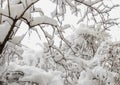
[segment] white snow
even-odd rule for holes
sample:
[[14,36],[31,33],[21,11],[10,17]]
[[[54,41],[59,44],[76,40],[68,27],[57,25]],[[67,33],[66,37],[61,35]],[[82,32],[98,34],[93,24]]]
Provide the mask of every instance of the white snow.
[[40,84],[38,85],[63,85],[63,81],[61,77],[61,72],[57,71],[52,71],[46,72],[43,70],[39,68],[32,66],[25,66],[27,65],[21,66],[17,65],[14,63],[10,63],[9,69],[10,67],[9,71],[11,69],[13,71],[20,71],[24,72],[24,77],[19,80],[24,81],[30,81],[35,82]]
[[25,35],[24,34],[20,36],[15,36],[11,39],[13,40],[9,40],[13,43],[16,44],[20,44],[20,43],[24,37]]
[[0,24],[0,42],[1,44],[4,40],[10,29],[10,24],[7,22],[3,22],[5,23]]
[[81,72],[81,75],[78,81],[78,85],[99,85],[98,80],[93,80],[94,77],[92,72],[90,70],[88,71],[84,72],[86,71]]
[[43,52],[41,51],[37,51],[37,52],[33,50],[29,49],[26,49],[29,51],[24,51],[23,55],[22,53],[23,61],[24,63],[29,66],[36,66],[36,63],[37,65],[39,60],[40,62],[39,67],[41,67],[41,66],[44,62],[43,58],[42,55],[43,57]]

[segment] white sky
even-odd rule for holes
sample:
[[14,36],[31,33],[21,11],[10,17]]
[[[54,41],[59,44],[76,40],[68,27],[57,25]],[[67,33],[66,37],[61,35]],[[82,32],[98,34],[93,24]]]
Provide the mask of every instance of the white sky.
[[[26,36],[26,38],[24,39],[22,43],[27,46],[31,48],[37,50],[35,49],[39,49],[39,46],[36,46],[36,43],[41,42],[36,33],[34,32],[33,31],[30,37]],[[40,2],[36,4],[36,6],[41,8],[45,14],[45,15],[50,16],[51,16],[50,13],[54,10],[55,6],[56,5],[52,4],[49,0],[40,0]],[[65,18],[66,18],[64,22],[67,24],[70,24],[76,27],[78,27],[76,23],[77,23],[78,18],[73,15],[72,16],[69,12],[69,15],[66,15]],[[115,41],[116,40],[120,40],[120,27],[114,26],[116,27],[112,27],[110,33],[112,36],[112,40]],[[115,17],[116,15],[116,17],[120,17],[120,7],[115,9],[111,12],[111,17]],[[120,4],[120,0],[113,0],[114,2],[112,3],[117,4],[115,3]],[[25,31],[24,29],[21,29],[18,34],[21,34],[22,31],[26,32]],[[24,25],[20,27],[24,28],[22,27],[26,28],[28,27],[24,24],[22,24]]]

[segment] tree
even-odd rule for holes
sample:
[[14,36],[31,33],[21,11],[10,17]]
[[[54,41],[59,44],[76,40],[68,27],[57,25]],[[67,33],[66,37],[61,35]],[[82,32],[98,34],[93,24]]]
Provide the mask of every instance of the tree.
[[[99,85],[116,85],[120,82],[119,73],[118,75],[119,70],[118,61],[119,57],[116,57],[114,61],[113,56],[119,55],[115,47],[115,53],[112,48],[116,46],[119,47],[118,44],[110,43],[110,45],[107,45],[106,42],[111,36],[106,32],[110,27],[119,24],[116,22],[117,18],[111,18],[109,17],[111,10],[119,6],[117,5],[108,6],[107,2],[112,3],[111,1],[99,0],[51,0],[51,2],[55,4],[55,10],[51,13],[52,17],[47,17],[41,8],[37,8],[35,4],[41,2],[38,0],[0,0],[0,45],[1,63],[1,67],[9,65],[9,69],[13,67],[12,71],[8,70],[3,72],[5,75],[1,74],[1,78],[4,79],[3,76],[6,76],[5,80],[9,83],[18,81],[19,85],[21,82],[39,85],[42,81],[42,85],[49,85],[47,81],[51,81],[50,85],[63,85],[63,80],[65,85],[94,85],[92,84]],[[35,31],[40,39],[39,31],[42,31],[46,40],[45,44],[44,42],[43,52],[37,53],[31,50],[26,53],[31,55],[21,55],[23,51],[20,46],[21,41],[23,40],[29,30]],[[71,28],[70,24],[64,25],[65,14],[70,7],[71,13],[79,17],[78,24],[80,24],[80,28],[73,28],[71,35],[66,38],[64,35],[66,30]],[[23,22],[28,26],[28,31],[23,35],[16,38],[16,34],[20,27]],[[54,43],[56,42],[55,37],[57,37],[61,42],[57,45]],[[12,63],[16,64],[16,55],[20,63],[17,62],[17,67],[14,67]],[[36,13],[40,13],[38,17],[33,17],[35,16],[31,15]],[[101,50],[104,50],[104,45],[106,50],[104,58],[104,52]],[[27,73],[25,72],[30,70],[33,73]],[[25,56],[32,56],[28,57],[25,62]],[[45,29],[47,25],[50,31]],[[114,70],[114,64],[118,70]],[[64,73],[54,72],[57,70]],[[51,74],[47,72],[51,70]],[[60,75],[64,76],[62,79]],[[80,23],[88,23],[86,24],[82,24]],[[111,46],[108,49],[107,46]],[[37,55],[29,54],[33,53]],[[32,70],[34,67],[35,71]],[[100,68],[101,72],[98,70]],[[48,78],[45,76],[48,75]],[[42,64],[41,60],[42,58]]]

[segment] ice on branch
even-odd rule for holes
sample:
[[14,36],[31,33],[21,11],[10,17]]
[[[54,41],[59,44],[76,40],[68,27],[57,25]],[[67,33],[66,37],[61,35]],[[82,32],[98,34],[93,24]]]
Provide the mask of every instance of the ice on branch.
[[33,17],[33,21],[30,22],[30,25],[33,26],[39,25],[42,24],[46,24],[56,26],[58,25],[57,21],[49,17],[45,16],[40,16],[42,17]]

